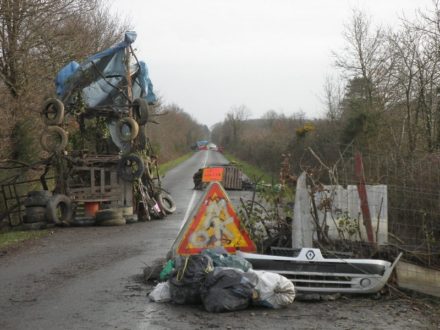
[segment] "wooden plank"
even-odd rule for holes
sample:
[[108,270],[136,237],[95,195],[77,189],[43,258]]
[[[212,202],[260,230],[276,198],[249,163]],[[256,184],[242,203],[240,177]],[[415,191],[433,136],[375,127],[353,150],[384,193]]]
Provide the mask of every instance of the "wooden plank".
[[105,173],[104,169],[101,169],[100,176],[100,189],[101,193],[104,193],[105,179]]

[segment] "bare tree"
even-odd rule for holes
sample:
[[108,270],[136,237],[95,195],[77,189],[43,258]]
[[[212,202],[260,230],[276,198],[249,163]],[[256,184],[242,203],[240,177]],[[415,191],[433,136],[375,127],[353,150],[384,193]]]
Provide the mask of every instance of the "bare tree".
[[341,118],[341,114],[342,110],[341,106],[344,95],[344,86],[340,83],[338,83],[336,79],[329,76],[327,76],[324,83],[324,94],[322,98],[322,101],[326,109],[326,116],[331,120],[337,120]]
[[37,66],[40,58],[44,57],[44,50],[56,43],[55,39],[56,33],[62,24],[63,20],[81,12],[86,12],[96,7],[96,1],[76,0],[63,0],[59,1],[51,0],[40,1],[30,0],[0,0],[0,44],[1,48],[0,65],[0,77],[14,98],[20,97],[26,90],[26,86],[32,78],[31,75],[32,67]]
[[391,72],[392,82],[390,107],[390,112],[396,109],[399,117],[401,114],[399,110],[403,109],[403,116],[400,125],[392,125],[390,128],[395,144],[399,150],[406,137],[409,155],[413,153],[416,147],[418,134],[419,116],[419,108],[416,104],[417,77],[418,73],[417,60],[420,56],[420,34],[415,32],[410,26],[404,25],[403,30],[396,33],[389,34],[388,38],[389,40],[390,51],[394,59],[394,66]]
[[251,113],[250,109],[246,105],[236,106],[232,107],[230,111],[226,114],[225,123],[231,130],[231,141],[233,145],[236,145],[239,139],[240,130],[245,120],[246,120],[250,117]]
[[12,128],[20,121],[33,118],[39,110],[43,98],[54,93],[54,78],[57,71],[70,61],[75,60],[80,62],[87,56],[108,47],[121,38],[124,25],[111,15],[105,2],[101,0],[0,0],[0,117],[2,121],[2,128],[0,136],[1,152],[0,156],[8,155],[8,150],[14,142],[11,138]]
[[410,150],[414,150],[417,146],[418,134],[424,141],[425,149],[431,152],[440,149],[440,119],[439,96],[440,72],[440,2],[435,0],[431,10],[419,11],[418,16],[415,21],[404,20],[404,28],[399,37],[395,38],[393,45],[397,53],[396,59],[401,63],[397,67],[400,79],[398,82],[403,82],[406,86],[401,95],[405,95],[407,127],[408,138]]
[[[358,78],[362,79],[364,86],[368,107],[372,109],[373,105],[382,106],[384,101],[379,99],[385,97],[380,94],[380,86],[387,85],[387,74],[391,65],[385,46],[385,34],[383,29],[379,27],[374,29],[368,16],[364,13],[358,10],[354,10],[350,20],[345,26],[343,35],[346,42],[346,46],[342,52],[334,52],[336,67],[340,68],[349,79]],[[378,98],[381,103],[378,104]]]

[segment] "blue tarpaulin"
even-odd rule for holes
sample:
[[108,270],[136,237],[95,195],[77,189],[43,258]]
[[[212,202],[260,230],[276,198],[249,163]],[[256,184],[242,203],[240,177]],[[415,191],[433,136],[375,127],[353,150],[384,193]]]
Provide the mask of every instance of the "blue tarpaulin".
[[[91,56],[82,63],[71,62],[61,69],[58,73],[55,80],[57,95],[67,104],[74,103],[78,93],[80,93],[84,102],[87,107],[108,106],[122,106],[126,104],[127,99],[125,95],[127,88],[127,69],[125,61],[126,57],[126,48],[130,46],[136,39],[137,35],[134,31],[125,32],[125,37],[123,41],[110,48]],[[157,99],[154,93],[152,83],[148,75],[148,69],[145,63],[140,61],[135,63],[133,60],[129,68],[132,82],[132,93],[133,99],[140,97],[145,98],[150,104],[155,103]]]

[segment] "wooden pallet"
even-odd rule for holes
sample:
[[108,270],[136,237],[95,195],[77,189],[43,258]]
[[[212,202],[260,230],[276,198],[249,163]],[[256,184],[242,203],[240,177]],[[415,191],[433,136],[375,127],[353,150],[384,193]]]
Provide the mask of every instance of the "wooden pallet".
[[242,190],[243,186],[242,178],[242,174],[240,170],[237,168],[233,166],[225,166],[224,168],[224,172],[222,182],[222,184],[225,189],[238,190]]
[[79,166],[73,167],[68,183],[68,189],[69,195],[74,202],[108,202],[112,205],[117,206],[121,206],[132,205],[133,195],[133,187],[131,182],[126,182],[118,177],[117,172],[116,164],[106,164],[106,167],[94,166]]

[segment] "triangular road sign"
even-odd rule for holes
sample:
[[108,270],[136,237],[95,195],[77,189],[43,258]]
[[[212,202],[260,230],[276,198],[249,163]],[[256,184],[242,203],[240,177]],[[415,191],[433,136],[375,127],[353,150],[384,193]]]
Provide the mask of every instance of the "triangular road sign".
[[208,187],[206,192],[193,212],[184,225],[179,234],[173,247],[173,253],[180,255],[198,254],[203,250],[207,248],[223,247],[229,252],[233,253],[237,250],[248,252],[256,252],[256,247],[245,229],[241,224],[231,202],[228,197],[226,192],[218,182],[212,182]]

